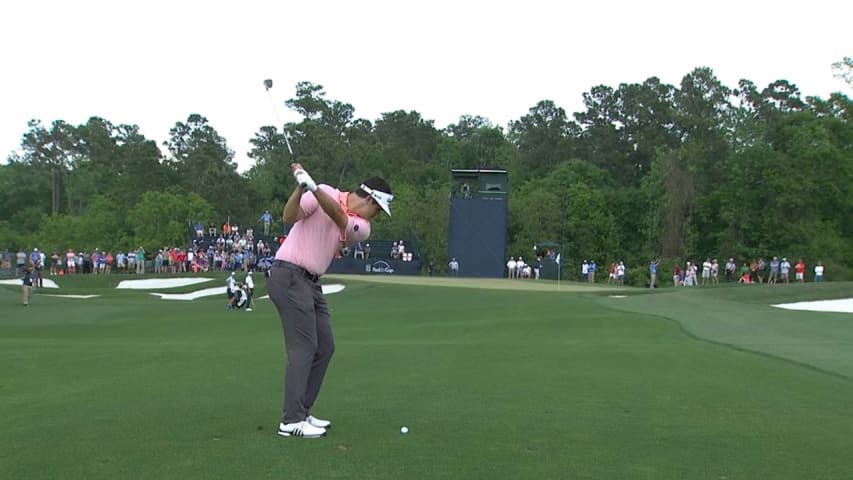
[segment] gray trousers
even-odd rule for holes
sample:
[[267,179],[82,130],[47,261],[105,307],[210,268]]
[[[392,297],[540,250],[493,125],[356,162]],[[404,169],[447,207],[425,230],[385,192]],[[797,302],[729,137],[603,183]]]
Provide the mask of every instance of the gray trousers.
[[290,423],[303,421],[309,414],[316,399],[335,348],[327,304],[319,283],[311,281],[300,271],[280,266],[273,266],[267,284],[268,292],[279,313],[283,330],[287,361],[284,380],[284,400],[281,422]]

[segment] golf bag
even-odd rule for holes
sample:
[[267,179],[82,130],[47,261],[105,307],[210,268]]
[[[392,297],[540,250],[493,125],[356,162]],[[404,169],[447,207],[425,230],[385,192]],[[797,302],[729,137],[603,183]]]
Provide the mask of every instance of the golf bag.
[[248,297],[242,289],[238,288],[233,291],[234,297],[235,295],[234,302],[234,307],[239,309],[244,308],[247,304]]

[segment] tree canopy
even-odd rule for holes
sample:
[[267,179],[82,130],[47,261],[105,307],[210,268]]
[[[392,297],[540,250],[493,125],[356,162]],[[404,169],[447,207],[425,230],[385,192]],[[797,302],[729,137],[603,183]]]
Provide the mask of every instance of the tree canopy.
[[[136,125],[115,125],[97,116],[76,127],[58,118],[49,125],[32,119],[19,149],[0,168],[0,248],[132,248],[140,244],[149,248],[182,242],[188,222],[221,222],[227,218],[242,225],[257,224],[264,209],[279,213],[293,186],[288,166],[292,159],[285,142],[285,134],[314,178],[350,190],[365,178],[378,174],[390,181],[396,197],[394,218],[375,223],[374,238],[416,238],[425,257],[446,265],[450,169],[503,168],[510,173],[509,255],[524,255],[542,238],[560,242],[568,263],[593,258],[601,265],[620,260],[635,268],[658,256],[674,261],[720,257],[746,259],[781,256],[823,261],[836,276],[853,278],[853,105],[846,94],[803,98],[797,86],[781,79],[762,88],[745,79],[735,86],[723,85],[710,68],[702,67],[687,73],[679,85],[666,85],[654,76],[639,84],[596,85],[583,94],[584,111],[569,114],[552,100],[542,99],[505,129],[471,112],[442,130],[416,111],[392,110],[373,120],[357,118],[351,103],[328,99],[322,85],[301,81],[285,105],[303,118],[285,125],[259,125],[247,153],[254,163],[246,172],[238,173],[231,147],[200,112],[176,122],[162,149],[141,134]],[[851,61],[848,57],[834,66],[837,75],[850,82]]]

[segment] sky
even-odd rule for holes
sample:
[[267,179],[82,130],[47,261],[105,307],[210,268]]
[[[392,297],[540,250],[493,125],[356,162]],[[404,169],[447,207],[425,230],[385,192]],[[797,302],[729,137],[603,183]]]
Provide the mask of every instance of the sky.
[[[803,95],[827,98],[835,91],[852,96],[851,87],[833,76],[831,64],[853,54],[853,36],[848,27],[853,14],[853,2],[814,0],[807,2],[728,1],[696,2],[662,0],[574,2],[567,1],[433,0],[422,2],[366,0],[352,1],[161,1],[5,1],[0,10],[5,25],[0,29],[0,159],[19,149],[30,118],[48,125],[57,118],[79,126],[95,115],[116,124],[137,124],[143,134],[161,144],[169,138],[169,129],[193,113],[203,114],[233,150],[241,172],[253,164],[246,154],[250,140],[261,126],[302,120],[284,106],[301,80],[324,86],[326,98],[354,105],[356,117],[373,121],[394,110],[416,111],[440,129],[457,122],[461,115],[479,115],[502,127],[526,114],[541,100],[552,100],[569,114],[583,110],[582,95],[595,86],[640,83],[653,76],[675,86],[696,67],[710,67],[723,84],[733,88],[744,77],[762,88],[781,78],[798,86]],[[275,81],[269,95],[263,87],[265,78]]]

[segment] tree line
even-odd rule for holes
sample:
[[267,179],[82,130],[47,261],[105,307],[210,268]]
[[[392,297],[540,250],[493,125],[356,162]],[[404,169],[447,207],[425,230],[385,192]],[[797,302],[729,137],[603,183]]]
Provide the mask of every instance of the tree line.
[[[252,168],[240,174],[227,142],[201,113],[176,123],[162,146],[142,135],[136,125],[115,125],[97,116],[78,126],[57,119],[48,125],[33,119],[22,137],[20,151],[10,155],[0,170],[0,248],[74,248],[129,249],[140,245],[148,249],[186,243],[188,221],[221,222],[227,218],[242,225],[257,225],[265,208],[278,216],[293,186],[284,134],[314,177],[347,189],[369,176],[380,175],[389,180],[395,193],[394,218],[374,223],[373,238],[416,240],[424,257],[446,266],[451,169],[501,168],[509,171],[509,255],[529,255],[535,242],[549,241],[561,244],[566,265],[579,265],[583,259],[594,259],[601,265],[620,260],[633,268],[645,268],[651,258],[661,257],[669,262],[735,257],[744,261],[777,255],[825,262],[828,278],[853,278],[853,105],[844,93],[804,98],[795,85],[781,79],[763,88],[746,79],[732,87],[721,84],[710,68],[700,67],[685,75],[676,87],[652,77],[642,83],[596,86],[583,94],[584,110],[570,115],[551,100],[542,100],[504,128],[478,115],[464,115],[443,130],[415,111],[391,111],[372,121],[356,117],[352,104],[326,98],[322,85],[302,81],[285,105],[302,116],[300,122],[260,126],[251,141]],[[835,65],[850,83],[851,63],[847,60]]]

